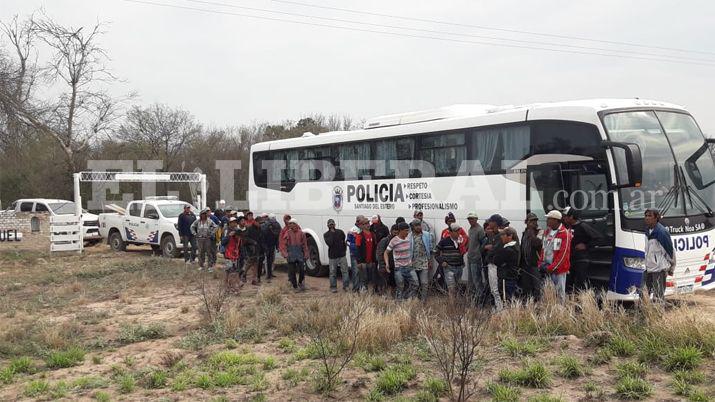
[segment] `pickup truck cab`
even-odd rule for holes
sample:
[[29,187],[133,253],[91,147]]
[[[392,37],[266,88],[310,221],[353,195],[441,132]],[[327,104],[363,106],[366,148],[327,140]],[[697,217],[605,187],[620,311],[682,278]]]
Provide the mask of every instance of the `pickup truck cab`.
[[[179,255],[180,243],[178,229],[178,217],[183,211],[185,205],[191,205],[172,197],[149,197],[145,200],[131,201],[125,209],[115,206],[110,206],[117,213],[103,213],[99,215],[100,234],[106,238],[111,248],[116,251],[125,251],[127,244],[140,245],[150,245],[155,252],[159,252],[166,257],[175,257]],[[192,211],[196,212],[192,205]]]
[[[46,213],[52,216],[65,215],[72,215],[76,214],[75,205],[73,201],[58,199],[47,199],[35,198],[33,199],[20,199],[12,203],[9,209],[17,212],[36,213]],[[98,216],[87,212],[83,210],[81,217],[83,228],[83,240],[90,243],[99,242],[102,238],[100,234],[99,227]]]

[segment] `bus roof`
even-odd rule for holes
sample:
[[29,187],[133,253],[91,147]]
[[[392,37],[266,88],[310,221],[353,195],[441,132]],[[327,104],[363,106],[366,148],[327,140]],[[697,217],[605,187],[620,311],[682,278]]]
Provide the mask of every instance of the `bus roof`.
[[462,104],[414,112],[386,115],[368,119],[361,130],[327,132],[316,135],[307,132],[301,137],[258,143],[252,147],[253,152],[271,149],[283,149],[362,140],[433,131],[441,131],[481,125],[504,124],[541,119],[557,119],[593,122],[597,121],[597,113],[606,110],[633,108],[661,108],[685,110],[682,106],[665,102],[633,98],[635,99],[593,99],[557,102],[536,103],[521,105]]

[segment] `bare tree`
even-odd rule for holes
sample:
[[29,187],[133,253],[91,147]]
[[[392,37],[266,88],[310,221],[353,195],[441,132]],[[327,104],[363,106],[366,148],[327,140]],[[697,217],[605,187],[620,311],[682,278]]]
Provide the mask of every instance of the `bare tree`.
[[136,150],[136,154],[149,159],[162,159],[166,170],[172,171],[180,158],[180,154],[185,148],[189,144],[200,136],[202,129],[201,125],[195,121],[194,117],[187,111],[161,104],[154,104],[145,108],[137,106],[130,109],[119,130],[119,138],[129,144]]
[[4,85],[0,86],[0,102],[25,123],[40,133],[54,139],[63,151],[68,172],[77,172],[77,155],[87,150],[100,134],[109,132],[118,118],[118,110],[124,98],[110,96],[108,86],[117,80],[107,69],[108,56],[103,48],[99,46],[99,39],[103,33],[101,22],[89,29],[63,26],[44,16],[40,18],[30,17],[29,21],[15,25],[23,28],[16,32],[28,32],[20,37],[19,58],[27,62],[28,58],[37,48],[35,38],[40,39],[46,46],[49,61],[41,70],[46,83],[42,89],[47,99],[38,98],[30,91],[23,91],[23,97],[17,97],[17,89]]
[[429,346],[444,380],[447,383],[451,401],[466,401],[474,395],[477,389],[475,369],[475,363],[479,347],[488,335],[487,331],[491,314],[489,310],[476,307],[463,297],[450,294],[445,301],[441,301],[437,311],[426,314],[419,318],[419,324],[421,335]]

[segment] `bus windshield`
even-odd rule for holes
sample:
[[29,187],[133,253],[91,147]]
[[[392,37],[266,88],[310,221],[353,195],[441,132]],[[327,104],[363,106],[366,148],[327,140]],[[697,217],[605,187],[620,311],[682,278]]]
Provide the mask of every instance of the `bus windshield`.
[[[715,185],[703,186],[715,180],[715,168],[710,152],[699,152],[705,144],[704,137],[692,117],[684,113],[655,111],[635,111],[609,114],[604,117],[604,125],[611,140],[638,144],[642,152],[643,166],[643,176],[640,188],[628,188],[620,190],[623,215],[628,218],[642,217],[647,208],[663,208],[662,199],[672,199],[665,208],[663,216],[670,217],[707,213],[712,206],[708,205],[714,198]],[[617,171],[625,170],[624,159],[616,157]],[[703,178],[699,183],[694,183],[693,176]],[[691,161],[695,155],[696,161]],[[697,168],[695,174],[693,166]]]

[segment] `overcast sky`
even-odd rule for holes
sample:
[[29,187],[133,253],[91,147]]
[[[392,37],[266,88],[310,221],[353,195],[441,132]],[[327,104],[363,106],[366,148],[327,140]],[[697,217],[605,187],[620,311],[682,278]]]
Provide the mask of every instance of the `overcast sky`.
[[[625,49],[632,52],[661,54],[681,60],[690,59],[713,60],[708,66],[491,46],[345,30],[128,2],[121,0],[0,0],[0,18],[6,19],[15,14],[25,15],[43,6],[47,14],[62,23],[74,26],[90,25],[98,20],[111,22],[102,41],[112,58],[111,69],[127,83],[120,91],[137,91],[140,103],[160,102],[188,109],[203,123],[217,125],[237,125],[255,121],[293,119],[309,113],[347,114],[357,118],[463,103],[515,104],[599,97],[636,97],[662,100],[684,105],[695,115],[705,132],[715,135],[715,24],[711,24],[715,8],[713,1],[626,1],[616,0],[592,2],[556,1],[400,1],[295,0],[306,3],[393,15],[492,27],[691,50],[706,53],[690,53],[553,38],[341,12],[263,0],[214,0],[210,2],[352,20],[359,24],[320,20],[179,0],[146,0],[158,3],[371,30],[389,30],[364,23],[405,26],[410,28],[600,48]],[[464,41],[487,41],[473,37],[392,30],[406,34],[446,37]],[[605,52],[580,49],[585,52]]]

